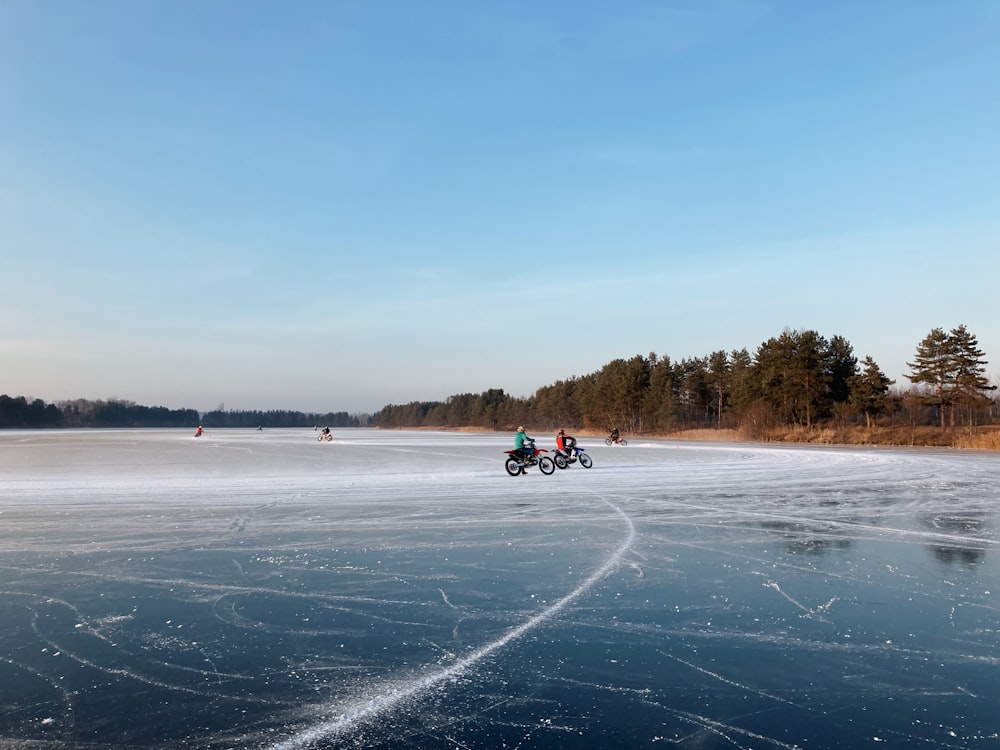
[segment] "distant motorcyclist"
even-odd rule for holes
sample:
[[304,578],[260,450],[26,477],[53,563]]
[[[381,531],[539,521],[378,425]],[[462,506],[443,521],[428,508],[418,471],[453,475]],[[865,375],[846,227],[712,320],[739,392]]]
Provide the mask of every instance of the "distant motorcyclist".
[[617,443],[620,439],[620,435],[619,430],[616,425],[612,430],[610,436],[611,441]]

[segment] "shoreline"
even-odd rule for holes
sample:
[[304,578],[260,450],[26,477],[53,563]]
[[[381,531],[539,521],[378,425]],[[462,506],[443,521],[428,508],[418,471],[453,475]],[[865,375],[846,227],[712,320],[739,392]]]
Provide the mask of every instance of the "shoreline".
[[[788,427],[776,428],[751,436],[739,430],[723,428],[695,428],[666,433],[621,433],[627,439],[653,439],[687,441],[750,443],[777,443],[815,445],[952,448],[962,450],[1000,451],[1000,426],[991,425],[971,428],[945,428],[925,426],[865,427]],[[496,429],[472,426],[425,426],[421,427],[377,427],[375,429],[486,433],[515,431],[512,429]],[[574,436],[604,440],[606,432],[588,429],[570,429]],[[535,428],[527,431],[541,434],[548,431]]]

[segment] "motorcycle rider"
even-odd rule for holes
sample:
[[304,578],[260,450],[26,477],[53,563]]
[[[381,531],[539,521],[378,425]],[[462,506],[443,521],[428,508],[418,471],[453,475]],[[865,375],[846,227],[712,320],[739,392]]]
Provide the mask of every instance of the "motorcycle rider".
[[576,439],[572,436],[565,433],[564,429],[560,429],[556,437],[556,443],[558,451],[567,457],[571,463],[576,460],[573,454],[573,449],[577,443]]
[[517,450],[522,461],[526,461],[535,454],[532,446],[534,440],[527,435],[523,426],[519,426],[514,438],[514,445],[516,452]]
[[611,431],[610,438],[612,442],[617,443],[620,439],[620,434],[616,425]]

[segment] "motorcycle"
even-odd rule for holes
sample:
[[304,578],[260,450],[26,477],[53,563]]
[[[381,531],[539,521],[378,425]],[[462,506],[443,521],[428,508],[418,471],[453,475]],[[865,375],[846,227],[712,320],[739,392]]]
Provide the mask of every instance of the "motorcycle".
[[605,439],[605,445],[610,446],[616,444],[624,446],[627,446],[627,440],[621,437],[613,438],[609,436],[609,437]]
[[550,475],[555,471],[555,465],[553,459],[542,454],[548,453],[547,449],[536,449],[533,440],[525,443],[525,448],[533,453],[527,458],[516,449],[504,451],[508,456],[505,462],[505,468],[508,474],[515,476],[525,473],[527,468],[537,465],[543,474]]
[[332,441],[332,433],[320,433],[317,438],[318,441]]
[[557,450],[553,457],[553,461],[556,467],[563,469],[567,468],[570,464],[578,461],[585,468],[591,468],[593,464],[591,457],[587,454],[583,448],[574,445],[568,452]]

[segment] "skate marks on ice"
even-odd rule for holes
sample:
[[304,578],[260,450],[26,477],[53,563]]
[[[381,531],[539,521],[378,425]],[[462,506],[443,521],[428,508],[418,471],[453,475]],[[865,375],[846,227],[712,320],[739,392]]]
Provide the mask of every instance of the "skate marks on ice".
[[[491,663],[489,681],[505,687],[466,702],[448,702],[441,693],[476,693],[467,679],[450,691],[437,682],[410,684],[398,701],[379,692],[356,703],[336,702],[341,709],[283,746],[418,748],[429,742],[447,746],[574,747],[843,747],[874,743],[961,748],[989,747],[999,736],[991,705],[999,696],[994,681],[997,607],[988,583],[996,571],[997,536],[989,503],[991,488],[974,466],[932,456],[807,451],[721,451],[706,447],[731,465],[689,456],[690,466],[647,459],[641,479],[631,462],[623,472],[609,460],[608,484],[595,483],[627,513],[639,535],[621,569],[636,575],[609,599],[605,586],[559,618],[558,631],[542,648],[508,643],[512,662],[525,665],[540,685]],[[406,702],[417,693],[427,699],[419,706]],[[420,730],[399,716],[411,712]],[[434,673],[446,680],[460,678],[444,670]],[[951,556],[938,553],[943,545],[957,551]]]
[[[735,492],[725,476],[707,477],[690,502],[681,502],[677,491],[659,492],[659,512],[675,514],[668,530],[653,528],[649,521],[657,512],[647,494],[628,506],[645,537],[655,535],[679,566],[677,585],[664,590],[663,599],[685,589],[692,570],[700,570],[709,584],[676,610],[677,619],[657,633],[671,644],[660,651],[665,675],[671,661],[687,668],[685,699],[702,691],[712,712],[690,707],[683,714],[704,727],[694,735],[664,733],[665,741],[698,748],[724,726],[732,747],[760,747],[760,742],[739,739],[740,729],[753,729],[752,737],[769,739],[767,746],[852,747],[880,743],[901,747],[987,748],[1000,741],[1000,723],[987,706],[1000,699],[1000,685],[988,675],[1000,664],[998,653],[997,551],[996,467],[971,456],[879,451],[855,457],[851,451],[829,451],[834,462],[849,461],[846,472],[817,472],[809,467],[823,451],[806,451],[796,472],[773,471],[770,481]],[[677,698],[654,700],[655,689],[646,704],[680,717]],[[739,694],[754,711],[723,708]],[[682,529],[706,531],[684,535]]]
[[496,747],[631,748],[945,747],[978,750],[997,744],[997,555],[996,462],[962,454],[639,443],[625,451],[584,444],[596,459],[593,470],[509,480],[499,459],[507,439],[393,432],[320,445],[309,432],[267,442],[253,436],[159,444],[149,456],[122,434],[122,457],[138,450],[140,467],[118,472],[101,446],[98,466],[87,464],[87,452],[63,436],[61,464],[45,455],[45,471],[0,466],[0,639],[0,741],[48,743],[53,747],[352,748]]
[[[352,730],[359,724],[392,710],[405,702],[455,679],[515,640],[522,637],[557,615],[583,596],[596,584],[618,567],[635,540],[636,531],[633,523],[622,510],[609,501],[604,501],[623,522],[626,528],[625,538],[617,549],[588,577],[574,589],[549,605],[523,623],[510,629],[497,638],[445,667],[420,676],[392,684],[376,686],[371,692],[346,702],[341,701],[317,710],[322,715],[331,716],[272,746],[274,750],[295,750],[312,746],[318,741],[333,737]],[[441,596],[451,606],[443,591]]]
[[[18,609],[18,622],[6,622],[19,640],[34,641],[22,661],[6,660],[19,685],[27,674],[60,693],[20,709],[21,721],[9,713],[3,736],[50,740],[89,737],[112,716],[141,711],[148,721],[114,734],[136,747],[153,747],[178,734],[178,721],[190,722],[187,736],[203,747],[262,747],[277,730],[246,733],[238,728],[268,723],[274,708],[318,703],[308,714],[340,717],[307,727],[305,736],[287,739],[285,746],[302,746],[318,737],[340,735],[428,690],[450,683],[507,645],[558,615],[617,567],[636,535],[630,520],[619,510],[624,539],[582,583],[575,583],[550,605],[542,598],[562,584],[537,586],[523,606],[507,612],[502,600],[490,603],[489,587],[496,576],[534,578],[535,553],[563,546],[567,540],[537,526],[527,505],[519,529],[498,533],[488,525],[454,540],[455,518],[438,528],[419,511],[409,518],[428,527],[422,532],[396,532],[366,515],[343,550],[299,549],[301,539],[271,544],[267,550],[202,549],[189,540],[180,551],[163,542],[142,557],[135,556],[134,533],[115,533],[128,540],[126,552],[72,553],[63,564],[46,559],[6,569],[26,587],[61,589],[65,598],[12,591],[0,592],[2,607]],[[277,515],[270,520],[294,531],[316,522],[316,508]],[[456,559],[443,573],[426,573],[428,559],[444,554]],[[496,630],[498,623],[522,621],[470,651],[469,645]],[[206,543],[227,523],[222,513],[214,523],[202,522]],[[390,633],[402,631],[416,643],[390,643]],[[584,548],[575,565],[579,571],[594,558]],[[516,550],[491,568],[484,558],[500,557],[509,549]],[[283,644],[287,639],[306,655],[292,656]],[[443,604],[449,615],[434,614],[432,598]],[[352,693],[368,695],[365,699],[328,698]],[[583,531],[594,521],[585,513]],[[420,675],[401,680],[393,675]],[[169,713],[154,707],[170,705]]]

